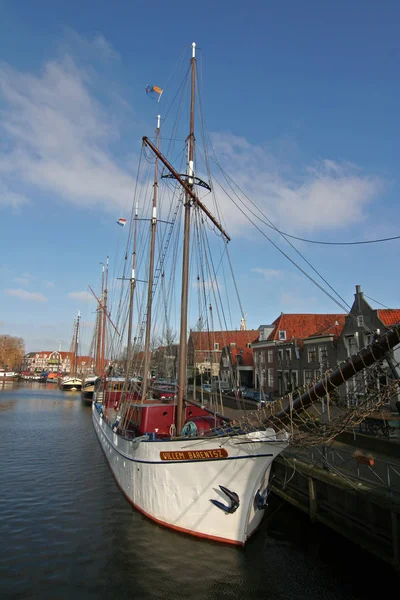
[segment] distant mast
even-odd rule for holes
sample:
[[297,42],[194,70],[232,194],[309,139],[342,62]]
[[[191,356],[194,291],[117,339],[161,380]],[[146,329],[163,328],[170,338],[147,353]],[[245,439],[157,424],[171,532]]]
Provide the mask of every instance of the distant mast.
[[80,315],[80,311],[78,311],[78,314],[75,322],[75,326],[73,342],[73,346],[71,375],[75,377],[76,377],[77,373],[78,363],[78,358],[79,336],[79,329]]
[[102,331],[101,344],[101,374],[105,373],[104,372],[105,362],[105,352],[106,330],[107,306],[107,297],[108,289],[107,291],[108,283],[108,277],[109,257],[107,256],[106,260],[105,277],[103,299],[103,312],[101,322],[102,322],[101,327]]
[[[102,314],[101,303],[97,309],[96,330],[97,328],[96,335],[96,375],[102,375],[101,361],[102,333],[102,325],[103,321],[102,318]],[[104,274],[105,270],[104,267],[104,263],[100,263],[102,266],[101,292],[100,297],[103,303],[104,285]]]
[[61,354],[62,343],[60,340],[59,344],[58,361],[57,373],[60,373]]
[[135,210],[133,240],[133,248],[131,262],[130,294],[129,301],[128,331],[127,344],[127,355],[126,378],[129,379],[133,355],[132,340],[133,318],[134,297],[136,286],[136,279],[135,274],[137,250],[137,234],[138,212],[138,202],[136,201]]

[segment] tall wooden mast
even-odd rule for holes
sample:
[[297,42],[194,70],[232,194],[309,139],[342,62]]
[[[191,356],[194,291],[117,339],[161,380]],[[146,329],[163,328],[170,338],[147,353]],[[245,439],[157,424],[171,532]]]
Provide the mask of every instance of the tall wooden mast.
[[136,266],[137,244],[137,233],[138,211],[138,202],[136,202],[135,211],[133,242],[132,260],[130,284],[130,294],[129,307],[128,326],[127,349],[127,358],[126,377],[129,378],[132,361],[132,354],[133,350],[132,345],[132,334],[134,295],[136,284],[135,270]]
[[[179,436],[183,425],[183,405],[186,382],[187,356],[187,324],[188,302],[189,263],[190,221],[191,195],[186,190],[185,198],[184,234],[183,247],[182,274],[181,309],[180,332],[179,358],[178,365],[178,390],[176,424],[177,433]],[[192,192],[194,181],[194,120],[195,98],[196,64],[195,51],[196,45],[194,42],[192,46],[191,71],[191,91],[190,114],[190,131],[187,139],[188,143],[188,156],[186,172],[186,184]]]
[[78,359],[79,334],[80,311],[78,311],[77,319],[75,321],[74,333],[73,338],[73,342],[72,346],[73,348],[71,369],[71,375],[76,377],[77,373]]
[[187,356],[187,324],[188,302],[189,256],[190,226],[190,215],[191,203],[202,211],[227,240],[231,239],[218,221],[201,201],[193,190],[195,183],[210,190],[209,185],[194,176],[194,119],[195,97],[196,65],[195,50],[196,44],[192,43],[191,70],[191,92],[190,115],[190,130],[187,139],[187,149],[188,149],[186,174],[180,175],[147,137],[143,137],[143,143],[149,147],[169,171],[171,177],[178,181],[185,192],[185,207],[182,273],[181,308],[179,355],[178,366],[178,393],[176,423],[177,434],[180,435],[183,423],[183,408],[186,378]]
[[[142,398],[145,399],[147,394],[148,384],[148,375],[150,363],[150,350],[151,334],[152,312],[153,287],[154,275],[154,265],[155,243],[156,236],[157,214],[158,180],[158,156],[156,156],[155,161],[153,192],[153,198],[151,224],[150,256],[149,263],[148,289],[147,304],[146,330],[145,339],[145,351],[143,377],[142,388]],[[159,145],[160,127],[160,114],[157,118],[156,139],[156,148],[158,149]]]
[[[103,323],[102,315],[102,311],[100,305],[97,310],[96,335],[97,335],[96,342],[96,375],[102,375],[102,366],[101,351],[102,329],[102,321]],[[100,297],[103,302],[104,284],[104,264],[102,263],[102,272],[101,293]]]
[[102,322],[101,327],[102,331],[101,344],[101,373],[105,372],[104,371],[105,363],[105,352],[106,330],[107,308],[107,296],[108,290],[107,292],[108,282],[108,272],[109,258],[107,255],[105,271],[104,289],[102,302],[103,306],[103,310],[101,322]]

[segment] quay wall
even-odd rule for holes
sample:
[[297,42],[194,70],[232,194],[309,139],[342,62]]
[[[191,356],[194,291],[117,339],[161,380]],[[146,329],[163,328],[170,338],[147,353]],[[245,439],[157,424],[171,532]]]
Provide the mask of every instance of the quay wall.
[[273,462],[271,477],[271,491],[278,496],[309,515],[312,522],[318,522],[324,524],[394,567],[400,570],[400,498],[391,496],[389,492],[382,492],[350,478],[345,478],[330,471],[295,458],[290,458],[280,455]]

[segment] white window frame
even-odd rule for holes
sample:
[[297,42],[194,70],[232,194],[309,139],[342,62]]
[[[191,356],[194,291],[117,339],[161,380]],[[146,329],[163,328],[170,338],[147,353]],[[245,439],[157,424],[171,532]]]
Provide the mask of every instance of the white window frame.
[[[312,382],[313,378],[313,370],[309,369],[305,369],[304,372],[304,385],[308,385]],[[307,373],[310,373],[311,375],[311,376],[308,382],[308,378],[306,376]]]
[[283,365],[284,358],[284,354],[283,349],[279,349],[278,352],[278,365]]
[[[324,363],[328,361],[328,346],[325,344],[323,344],[318,347],[319,353],[319,360]],[[323,357],[322,352],[323,349],[325,349],[325,357]]]
[[[307,350],[308,363],[315,362],[316,362],[318,358],[316,346],[309,346]],[[311,353],[315,353],[315,357],[312,361],[310,357],[311,355]]]

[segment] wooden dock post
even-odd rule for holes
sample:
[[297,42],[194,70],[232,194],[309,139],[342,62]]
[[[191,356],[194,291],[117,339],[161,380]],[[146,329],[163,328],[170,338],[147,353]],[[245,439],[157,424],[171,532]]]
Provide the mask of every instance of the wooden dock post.
[[318,510],[318,506],[315,480],[310,476],[308,477],[309,499],[309,510],[310,520],[315,523],[316,519]]

